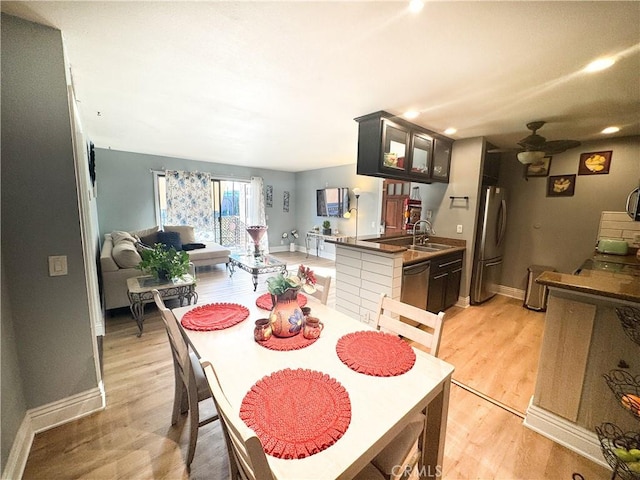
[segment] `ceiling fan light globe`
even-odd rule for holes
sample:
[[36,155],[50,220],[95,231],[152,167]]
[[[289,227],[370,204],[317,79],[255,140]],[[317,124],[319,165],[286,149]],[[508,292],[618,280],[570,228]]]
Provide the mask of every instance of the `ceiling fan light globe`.
[[545,153],[541,151],[525,151],[523,152],[519,152],[517,155],[518,160],[523,164],[528,165],[545,157]]

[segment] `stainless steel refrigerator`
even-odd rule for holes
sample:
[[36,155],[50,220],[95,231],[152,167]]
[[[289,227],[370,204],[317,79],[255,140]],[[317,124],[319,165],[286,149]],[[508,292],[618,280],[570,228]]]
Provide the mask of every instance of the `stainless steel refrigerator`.
[[507,216],[506,193],[504,189],[496,186],[484,186],[481,195],[477,229],[476,233],[473,269],[471,283],[471,304],[478,304],[490,299],[497,293],[497,288],[500,283],[500,278],[503,259],[504,244]]

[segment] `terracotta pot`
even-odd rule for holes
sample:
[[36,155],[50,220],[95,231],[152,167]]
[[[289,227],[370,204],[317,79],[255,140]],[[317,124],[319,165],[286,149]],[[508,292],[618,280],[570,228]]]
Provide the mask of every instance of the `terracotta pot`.
[[301,310],[297,301],[297,296],[300,289],[291,288],[279,295],[272,295],[274,306],[269,317],[272,329],[272,333],[277,337],[291,337],[296,335],[301,331],[303,319],[303,315]]

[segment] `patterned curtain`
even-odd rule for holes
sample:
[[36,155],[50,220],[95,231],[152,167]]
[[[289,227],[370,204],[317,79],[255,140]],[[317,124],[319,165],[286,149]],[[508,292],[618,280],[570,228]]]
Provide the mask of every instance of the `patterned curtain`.
[[209,173],[205,173],[177,171],[165,171],[167,210],[166,225],[190,225],[194,227],[196,239],[202,238],[212,230],[211,223],[212,216],[211,177]]
[[[249,203],[248,225],[266,225],[265,198],[264,194],[263,179],[260,177],[251,177],[251,183]],[[261,240],[260,245],[263,252],[269,253],[268,230]]]

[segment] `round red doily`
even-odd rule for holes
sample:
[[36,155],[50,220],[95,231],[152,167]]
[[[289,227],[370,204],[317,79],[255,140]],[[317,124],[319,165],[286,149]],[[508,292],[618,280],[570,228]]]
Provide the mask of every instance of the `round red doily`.
[[249,310],[245,307],[241,305],[232,303],[213,303],[196,307],[186,313],[182,318],[181,323],[184,328],[192,330],[207,331],[224,329],[230,327],[239,323],[249,316]]
[[[271,294],[267,293],[257,297],[256,304],[259,308],[267,310],[273,310],[273,304]],[[304,307],[307,302],[307,297],[299,292],[297,296],[297,301],[300,308]]]
[[412,368],[416,359],[415,353],[411,347],[396,335],[375,331],[360,331],[345,335],[338,340],[336,347],[337,354],[343,363],[356,372],[374,376],[395,376],[403,374]]
[[294,336],[285,338],[284,338],[273,335],[267,340],[263,342],[259,342],[259,344],[268,349],[280,351],[287,351],[301,349],[313,344],[318,338],[308,339],[303,336],[301,332]]
[[351,405],[348,393],[340,383],[333,378],[320,372],[306,369],[284,369],[276,372],[259,380],[244,397],[240,409],[240,418],[254,431],[261,442],[266,453],[275,457],[289,459],[306,457],[322,451],[332,445],[342,436],[349,426],[351,418]]

